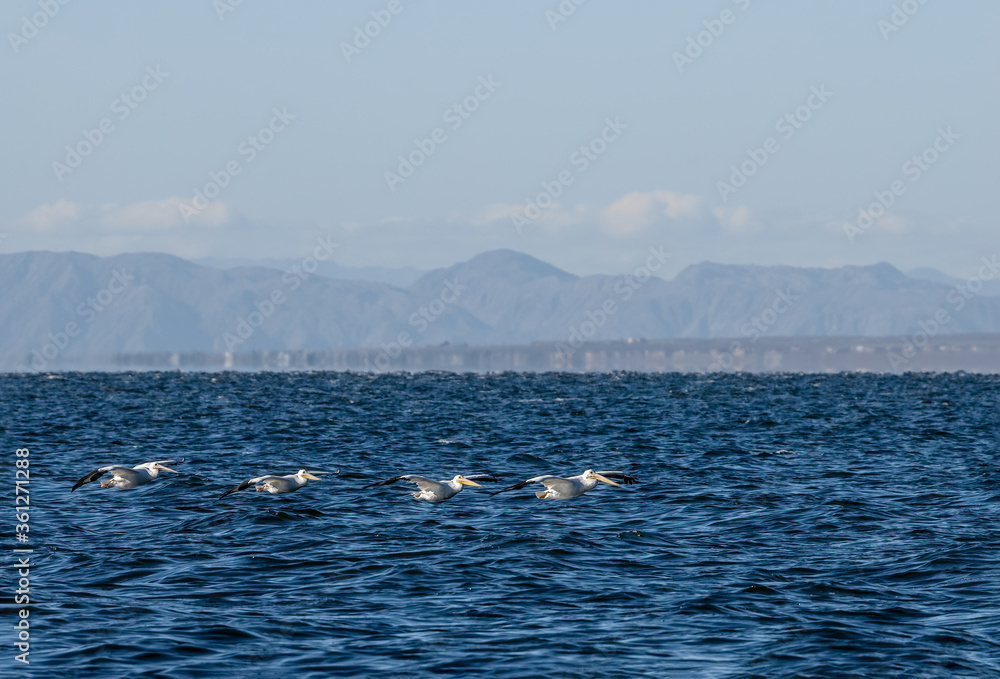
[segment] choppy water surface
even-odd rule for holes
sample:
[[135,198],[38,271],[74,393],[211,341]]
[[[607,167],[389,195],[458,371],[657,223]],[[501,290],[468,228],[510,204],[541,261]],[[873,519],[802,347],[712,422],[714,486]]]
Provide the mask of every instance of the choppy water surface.
[[[83,677],[395,677],[486,674],[497,677],[898,677],[994,677],[1000,675],[1000,510],[997,378],[977,376],[837,376],[525,375],[189,374],[168,373],[0,376],[0,463],[12,489],[14,448],[30,447],[32,478],[32,666],[38,676]],[[561,502],[536,500],[528,488],[490,498],[488,490],[468,489],[444,504],[415,502],[401,485],[359,491],[367,482],[409,471],[445,478],[457,473],[493,472],[509,483],[543,473],[577,474],[588,468],[630,470],[641,483],[621,490],[602,485],[579,499]],[[186,458],[174,475],[132,491],[101,490],[95,482],[69,494],[73,481],[99,465]],[[246,491],[217,502],[216,497],[242,479],[270,472],[291,473],[302,467],[336,472],[286,497]],[[15,668],[9,643],[1,672]],[[12,515],[4,528],[8,548],[14,527]]]

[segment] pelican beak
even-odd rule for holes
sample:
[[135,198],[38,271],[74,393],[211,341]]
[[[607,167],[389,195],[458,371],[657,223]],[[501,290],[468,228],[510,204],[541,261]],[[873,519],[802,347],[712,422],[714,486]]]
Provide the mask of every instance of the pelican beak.
[[474,487],[482,487],[481,484],[475,482],[464,478],[458,480],[458,483],[462,485]]
[[307,472],[303,474],[303,477],[310,480],[314,480],[318,481],[321,480],[320,477],[314,475],[310,473]]
[[594,478],[600,481],[613,486],[620,487],[620,484],[613,481],[599,474],[595,473]]
[[179,474],[177,471],[167,467],[161,464],[158,464],[157,467],[158,469],[168,471]]

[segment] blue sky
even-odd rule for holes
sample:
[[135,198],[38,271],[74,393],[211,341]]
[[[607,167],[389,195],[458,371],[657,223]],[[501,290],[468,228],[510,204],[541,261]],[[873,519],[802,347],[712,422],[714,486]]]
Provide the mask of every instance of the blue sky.
[[[903,269],[930,265],[960,276],[996,250],[994,190],[998,144],[1000,5],[988,1],[850,1],[572,2],[544,2],[271,2],[248,0],[222,12],[224,0],[82,3],[7,1],[0,12],[0,72],[7,97],[0,182],[0,253],[46,248],[108,254],[156,250],[186,257],[303,257],[321,235],[337,240],[342,265],[434,268],[501,246],[523,251],[579,274],[630,272],[653,246],[674,254],[667,276],[697,261],[828,266],[888,261]],[[366,43],[354,37],[380,16],[384,23]],[[858,212],[891,194],[868,223]],[[399,156],[421,161],[406,178]],[[524,199],[545,204],[535,213]]]

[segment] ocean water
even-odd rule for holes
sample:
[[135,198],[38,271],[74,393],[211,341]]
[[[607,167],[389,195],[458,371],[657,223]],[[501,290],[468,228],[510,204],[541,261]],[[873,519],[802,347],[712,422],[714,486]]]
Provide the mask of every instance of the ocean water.
[[[320,373],[149,373],[0,375],[0,468],[13,498],[15,449],[30,448],[30,543],[15,543],[13,510],[4,519],[2,676],[103,677],[829,677],[1000,677],[1000,379],[994,376],[531,374],[356,374]],[[416,502],[401,484],[361,491],[370,481],[408,472],[436,477],[492,472],[509,484],[540,473],[577,474],[588,468],[630,471],[640,482],[620,489],[602,485],[574,501],[538,501],[529,488],[490,497],[490,489],[467,489],[445,504]],[[177,471],[136,490],[101,489],[93,482],[70,494],[72,482],[99,465],[181,458]],[[13,548],[32,547],[30,669],[14,661]],[[243,478],[304,468],[331,473],[285,497],[247,491],[216,499]]]

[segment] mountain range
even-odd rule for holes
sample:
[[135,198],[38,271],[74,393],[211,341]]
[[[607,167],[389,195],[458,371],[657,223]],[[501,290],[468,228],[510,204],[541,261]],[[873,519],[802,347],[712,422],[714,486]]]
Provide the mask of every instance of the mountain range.
[[[644,265],[625,276],[577,276],[522,253],[496,249],[447,268],[426,272],[407,285],[330,278],[317,266],[310,273],[298,267],[281,270],[264,266],[207,266],[164,254],[146,253],[101,257],[78,253],[28,252],[0,256],[0,368],[41,368],[83,358],[147,352],[249,352],[257,350],[312,350],[366,347],[396,348],[445,344],[495,345],[549,342],[575,347],[587,340],[686,338],[736,338],[748,343],[765,336],[911,336],[965,333],[1000,333],[1000,297],[992,279],[982,286],[921,271],[908,276],[887,263],[826,269],[705,263],[689,266],[669,281],[655,275],[666,259],[652,250]],[[991,277],[1000,273],[985,266]]]

